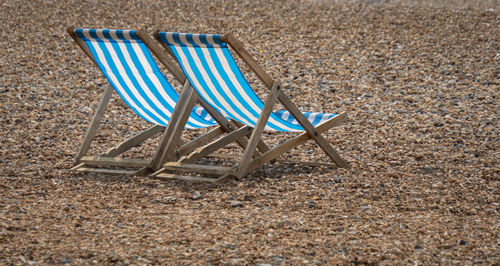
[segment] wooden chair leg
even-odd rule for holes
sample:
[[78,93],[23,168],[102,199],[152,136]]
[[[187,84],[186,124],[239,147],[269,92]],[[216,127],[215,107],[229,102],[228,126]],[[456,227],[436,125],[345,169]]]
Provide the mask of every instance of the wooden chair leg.
[[78,164],[80,159],[87,153],[89,149],[95,135],[100,122],[110,100],[112,95],[113,90],[114,90],[112,86],[108,83],[101,99],[98,105],[98,107],[86,132],[85,137],[81,145],[78,153],[74,160],[74,165]]
[[[299,135],[284,142],[275,147],[270,151],[265,153],[257,158],[251,161],[249,166],[248,171],[251,171],[274,159],[278,157],[284,153],[300,145],[305,143],[311,139],[310,133],[304,132]],[[322,133],[339,124],[349,119],[346,114],[342,113],[332,118],[317,126],[317,132]]]
[[260,114],[258,120],[249,140],[248,144],[239,163],[237,167],[236,177],[241,178],[248,173],[248,167],[250,163],[255,151],[258,144],[261,139],[261,136],[267,122],[272,111],[272,109],[277,100],[278,96],[282,93],[281,92],[282,83],[276,82],[273,86],[270,93]]
[[339,156],[337,152],[333,148],[328,141],[321,136],[316,129],[311,123],[298,108],[286,95],[282,94],[277,98],[282,104],[293,116],[304,129],[318,145],[338,166],[345,168],[349,168],[349,164]]
[[141,144],[145,141],[164,130],[165,127],[160,125],[155,125],[127,139],[116,146],[107,151],[104,155],[104,156],[111,157],[115,157],[123,153],[136,146]]
[[175,156],[175,149],[181,134],[188,120],[195,103],[196,96],[194,89],[186,79],[184,87],[180,95],[169,122],[161,138],[159,146],[153,158],[151,168],[154,170],[160,169],[163,163],[169,160],[173,160]]

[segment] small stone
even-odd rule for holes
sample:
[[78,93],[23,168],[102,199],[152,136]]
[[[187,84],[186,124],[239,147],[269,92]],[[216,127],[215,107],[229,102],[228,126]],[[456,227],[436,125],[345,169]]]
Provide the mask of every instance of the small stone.
[[197,200],[201,198],[203,196],[201,194],[197,193],[195,194],[191,197],[193,200]]
[[468,242],[464,240],[460,240],[459,245],[463,245],[461,246],[466,245],[468,244]]
[[428,166],[424,166],[422,169],[425,175],[426,174],[432,174],[434,170],[433,168]]
[[414,249],[422,249],[424,248],[420,245],[416,245],[415,244]]
[[234,208],[243,206],[243,203],[238,201],[232,201],[230,204],[230,206]]
[[59,261],[61,262],[59,263],[64,264],[68,264],[72,262],[70,259],[63,259]]
[[342,179],[338,177],[336,177],[335,179],[334,177],[334,182],[337,183],[341,183],[342,181]]

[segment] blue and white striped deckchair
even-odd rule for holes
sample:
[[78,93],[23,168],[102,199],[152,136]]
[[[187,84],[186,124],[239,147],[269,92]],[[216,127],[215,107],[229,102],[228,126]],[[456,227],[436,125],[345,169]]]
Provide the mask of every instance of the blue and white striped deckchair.
[[[281,91],[281,84],[272,80],[243,47],[232,35],[198,34],[192,34],[165,32],[157,32],[155,37],[172,52],[189,81],[201,98],[225,116],[235,120],[254,129],[241,161],[236,170],[236,176],[241,177],[251,170],[274,158],[289,149],[295,147],[298,141],[287,143],[265,153],[259,157],[251,159],[254,155],[255,143],[260,137],[263,129],[285,132],[302,132],[301,139],[312,138],[338,166],[348,167],[347,163],[338,156],[336,152],[324,138],[319,135],[320,131],[324,131],[348,117],[344,114],[333,114],[310,112],[302,113]],[[229,50],[229,45],[233,48],[265,84],[272,90],[266,102],[262,101],[252,89],[238,67]],[[276,101],[280,101],[287,110],[272,113],[272,107]]]
[[[126,30],[80,29],[69,28],[68,32],[105,75],[111,86],[105,93],[103,99],[100,104],[75,161],[79,165],[76,170],[97,170],[86,166],[104,165],[111,166],[130,166],[122,158],[117,163],[116,156],[136,145],[141,143],[153,135],[162,131],[169,121],[179,96],[157,66],[148,48],[136,31]],[[145,120],[156,125],[142,133],[137,135],[105,154],[105,158],[84,156],[87,152],[102,114],[108,103],[112,88],[116,91],[124,102],[138,115]],[[218,124],[202,107],[195,107],[191,112],[184,128],[194,129],[209,127]],[[135,166],[146,166],[150,161],[130,162]],[[100,173],[105,171],[99,168]],[[118,172],[114,170],[110,172]]]

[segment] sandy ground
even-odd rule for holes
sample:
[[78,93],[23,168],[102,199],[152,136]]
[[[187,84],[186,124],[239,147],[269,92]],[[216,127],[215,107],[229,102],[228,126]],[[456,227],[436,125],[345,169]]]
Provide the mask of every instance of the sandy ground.
[[[500,262],[499,237],[499,141],[500,30],[499,1],[278,1],[32,1],[5,0],[0,2],[0,98],[0,264],[250,264],[273,265],[306,264],[496,264]],[[288,85],[286,91],[303,110],[349,113],[350,121],[328,132],[325,136],[353,166],[350,170],[285,164],[267,164],[239,182],[233,181],[221,186],[71,172],[72,161],[107,80],[64,32],[69,25],[82,27],[161,30],[202,33],[234,33],[271,75]],[[115,96],[92,148],[94,154],[101,152],[148,125],[137,117]],[[288,158],[328,162],[319,148],[309,144],[286,154]],[[127,156],[151,157],[156,140],[151,140]],[[267,141],[271,144],[288,135],[268,134]],[[255,82],[259,94],[267,93],[259,83]],[[187,134],[186,139],[200,133],[195,131]]]

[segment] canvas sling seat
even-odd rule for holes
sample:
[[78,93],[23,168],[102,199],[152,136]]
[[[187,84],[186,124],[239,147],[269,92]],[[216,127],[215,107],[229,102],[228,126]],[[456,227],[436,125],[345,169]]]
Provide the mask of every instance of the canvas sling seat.
[[[242,44],[231,35],[203,34],[192,34],[168,32],[156,32],[155,36],[161,43],[176,59],[191,86],[185,86],[186,96],[193,94],[192,90],[207,103],[221,114],[243,125],[240,129],[247,128],[246,134],[250,136],[248,145],[236,166],[218,169],[221,171],[212,171],[221,174],[217,181],[226,180],[229,176],[243,177],[250,171],[275,158],[287,151],[311,139],[330,157],[337,166],[348,167],[347,162],[343,160],[325,139],[319,134],[347,119],[346,113],[334,114],[311,112],[301,112],[297,107],[282,91],[282,86],[280,82],[275,82],[256,62],[244,48]],[[228,48],[233,48],[270,90],[267,100],[262,101],[250,86],[240,70]],[[261,140],[261,136],[264,129],[273,131],[288,132],[299,132],[299,135],[259,155],[255,154],[257,143]],[[205,154],[197,156],[193,154],[190,158],[175,162],[165,162],[164,167],[153,174],[159,176],[168,174],[172,169],[179,168],[183,162],[187,166],[181,169],[195,171],[198,167],[193,164]],[[285,111],[272,112],[274,105],[278,101],[285,107]],[[174,126],[175,121],[171,121],[170,126]],[[180,117],[187,115],[186,111]]]

